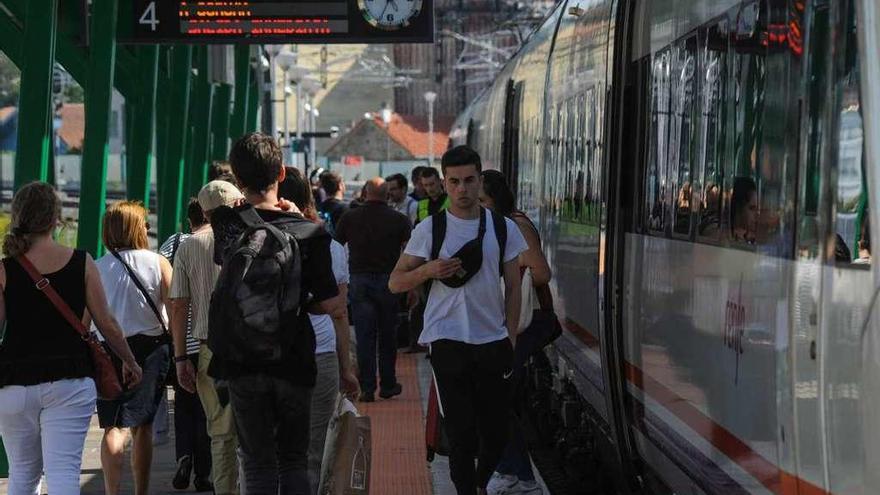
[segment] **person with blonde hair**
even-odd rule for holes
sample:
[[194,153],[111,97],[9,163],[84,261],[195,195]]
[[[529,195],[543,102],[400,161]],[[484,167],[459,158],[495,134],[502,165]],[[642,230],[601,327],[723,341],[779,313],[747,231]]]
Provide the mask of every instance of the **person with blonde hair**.
[[171,284],[172,266],[164,257],[148,249],[148,230],[147,211],[140,202],[124,201],[110,205],[103,218],[103,243],[108,253],[97,261],[98,270],[107,292],[107,299],[117,320],[121,322],[127,340],[144,372],[144,377],[139,386],[127,390],[118,400],[98,400],[99,423],[104,430],[101,452],[106,494],[119,494],[125,445],[130,429],[133,441],[132,466],[136,494],[147,494],[152,456],[152,423],[165,389],[165,379],[170,363],[170,341],[167,330],[168,318],[165,309]]
[[[96,264],[85,251],[71,249],[54,242],[53,233],[61,221],[61,202],[53,186],[42,182],[32,182],[22,187],[12,199],[10,228],[3,240],[3,251],[6,257],[0,264],[0,329],[5,323],[6,331],[0,350],[0,433],[10,461],[9,495],[41,493],[40,478],[44,472],[51,493],[80,493],[80,473],[84,443],[96,400],[94,368],[89,349],[77,330],[62,314],[63,306],[82,320],[92,317],[112,351],[122,359],[123,382],[132,387],[140,382],[142,373],[107,302]],[[50,285],[63,302],[57,305],[51,301],[45,291]],[[45,278],[35,284],[25,266],[31,267]]]

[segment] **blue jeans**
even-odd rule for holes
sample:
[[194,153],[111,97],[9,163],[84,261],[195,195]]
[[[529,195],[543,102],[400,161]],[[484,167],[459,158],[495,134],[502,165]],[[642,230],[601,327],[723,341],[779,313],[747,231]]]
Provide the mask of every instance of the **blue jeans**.
[[363,392],[371,393],[376,391],[377,345],[378,347],[378,367],[382,390],[390,390],[397,384],[395,368],[396,358],[396,335],[398,299],[388,288],[389,274],[359,274],[351,274],[350,285],[350,294],[356,335],[360,385]]

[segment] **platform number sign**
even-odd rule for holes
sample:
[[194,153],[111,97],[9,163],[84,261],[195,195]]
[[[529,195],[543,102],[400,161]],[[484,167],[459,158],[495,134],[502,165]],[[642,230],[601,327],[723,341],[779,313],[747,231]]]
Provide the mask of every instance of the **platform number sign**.
[[156,32],[159,22],[156,10],[156,1],[150,1],[140,17],[139,22],[142,25],[147,25],[152,32]]

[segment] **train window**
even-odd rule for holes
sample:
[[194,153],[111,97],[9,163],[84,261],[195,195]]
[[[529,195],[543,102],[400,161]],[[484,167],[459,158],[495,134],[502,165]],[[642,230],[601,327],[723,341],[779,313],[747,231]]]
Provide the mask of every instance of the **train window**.
[[671,49],[665,49],[655,54],[652,61],[651,78],[651,103],[650,126],[648,143],[649,151],[645,190],[648,208],[647,213],[647,229],[664,232],[667,225],[668,208],[667,173],[668,155],[667,151],[670,122],[671,60]]
[[695,35],[678,44],[674,50],[672,86],[673,125],[671,132],[669,148],[671,156],[670,164],[676,195],[673,201],[674,214],[673,221],[673,232],[685,236],[690,234],[692,203],[692,170],[694,146],[694,119],[696,84],[697,80],[696,76],[697,40]]
[[724,21],[706,30],[700,55],[700,74],[703,79],[700,84],[701,132],[699,158],[703,173],[699,177],[700,183],[695,183],[693,189],[699,196],[697,207],[699,214],[699,223],[697,227],[697,236],[717,240],[721,229],[721,208],[722,202],[721,187],[723,183],[723,162],[725,150],[725,94],[727,47],[727,23]]

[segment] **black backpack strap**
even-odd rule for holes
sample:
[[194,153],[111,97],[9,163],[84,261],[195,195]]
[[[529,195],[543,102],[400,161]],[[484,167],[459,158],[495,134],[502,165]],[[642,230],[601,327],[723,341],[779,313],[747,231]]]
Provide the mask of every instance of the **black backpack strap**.
[[160,311],[137,275],[128,263],[127,264],[117,251],[111,250],[110,252],[124,267],[133,282],[145,298],[148,304],[156,316],[160,324],[164,334],[168,334],[168,330],[161,316]]
[[507,229],[506,218],[492,210],[490,210],[492,218],[495,234],[499,247],[499,275],[503,277],[504,271],[504,264],[506,245],[508,234]]
[[[429,261],[431,261],[439,258],[439,254],[446,234],[447,223],[446,212],[441,210],[440,212],[434,214],[430,217],[432,222],[432,236],[431,253]],[[430,293],[433,281],[430,279],[425,283],[426,291],[427,291],[426,296]]]
[[245,224],[247,227],[252,228],[264,225],[266,223],[260,216],[254,207],[249,205],[247,207],[236,210],[240,218]]

